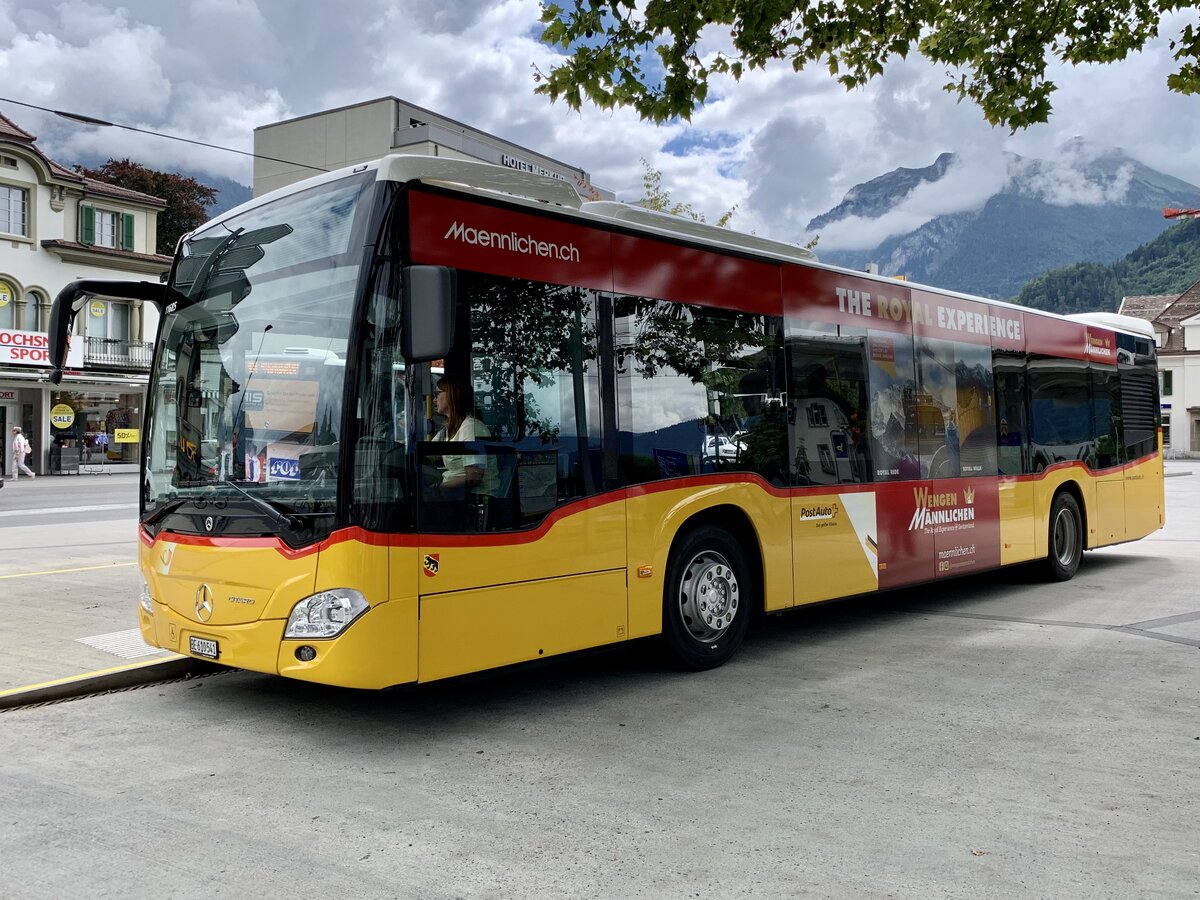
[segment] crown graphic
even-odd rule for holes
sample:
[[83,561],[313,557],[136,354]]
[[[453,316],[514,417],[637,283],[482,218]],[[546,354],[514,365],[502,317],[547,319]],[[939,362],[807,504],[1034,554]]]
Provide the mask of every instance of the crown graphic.
[[975,488],[965,487],[964,492],[965,500],[967,504],[973,504],[975,495]]

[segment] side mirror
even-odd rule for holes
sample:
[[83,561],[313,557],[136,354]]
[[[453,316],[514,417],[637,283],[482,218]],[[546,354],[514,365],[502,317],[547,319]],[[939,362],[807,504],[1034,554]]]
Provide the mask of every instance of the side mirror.
[[456,270],[447,267],[416,265],[402,269],[402,353],[408,362],[426,362],[444,358],[449,352],[452,344],[456,298]]
[[91,297],[101,297],[142,300],[154,303],[161,308],[165,302],[167,288],[163,284],[147,282],[123,282],[92,280],[77,280],[66,285],[56,296],[51,309],[48,333],[48,349],[52,371],[50,377],[51,383],[60,384],[67,356],[71,329],[76,316]]

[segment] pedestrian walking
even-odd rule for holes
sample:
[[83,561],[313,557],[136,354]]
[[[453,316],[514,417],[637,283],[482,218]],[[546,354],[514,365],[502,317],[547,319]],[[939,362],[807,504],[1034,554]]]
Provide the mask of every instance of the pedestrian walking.
[[22,472],[32,479],[36,477],[34,472],[25,465],[26,456],[32,452],[32,447],[24,435],[20,426],[12,426],[12,471],[11,480],[16,480]]

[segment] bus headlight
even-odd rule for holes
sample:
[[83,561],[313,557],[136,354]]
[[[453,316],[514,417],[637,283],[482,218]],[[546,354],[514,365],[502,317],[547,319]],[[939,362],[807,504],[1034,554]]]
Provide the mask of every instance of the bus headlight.
[[154,608],[148,584],[143,577],[139,594],[139,603],[143,611],[152,616],[154,613]]
[[284,633],[284,639],[319,639],[335,637],[364,612],[368,609],[369,605],[361,593],[352,589],[338,588],[317,593],[298,602],[292,609]]

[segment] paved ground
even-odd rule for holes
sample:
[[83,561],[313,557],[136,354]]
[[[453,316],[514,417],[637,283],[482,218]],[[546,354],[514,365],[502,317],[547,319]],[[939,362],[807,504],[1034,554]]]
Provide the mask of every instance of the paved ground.
[[24,898],[209,896],[368,897],[941,897],[1194,898],[1200,895],[1200,591],[1200,474],[1168,480],[1168,528],[1148,540],[1089,554],[1077,579],[1049,586],[1018,570],[793,613],[753,637],[729,666],[695,676],[662,670],[646,646],[408,691],[360,695],[241,672],[0,714],[0,893]]
[[[45,476],[6,483],[0,494],[0,605],[7,606],[5,627],[0,629],[0,691],[112,667],[130,661],[171,656],[162,652],[148,655],[118,639],[109,642],[125,649],[122,655],[80,642],[90,638],[129,634],[137,625],[135,604],[141,580],[136,570],[137,475],[121,473],[95,476]],[[1200,461],[1177,460],[1166,462],[1169,477],[1186,477],[1200,472]],[[1200,638],[1200,625],[1183,623],[1174,629]],[[1179,510],[1182,499],[1169,500],[1170,513]],[[1171,527],[1150,540],[1170,540]],[[1137,553],[1143,553],[1146,542],[1132,545]]]
[[136,475],[121,474],[108,476],[44,476],[7,483],[0,493],[0,607],[4,612],[4,623],[0,630],[0,690],[71,676],[120,665],[135,659],[85,645],[80,640],[135,629],[139,578],[136,568]]

